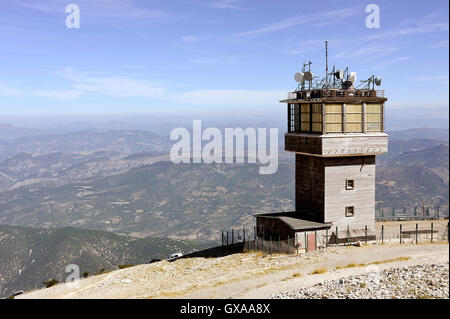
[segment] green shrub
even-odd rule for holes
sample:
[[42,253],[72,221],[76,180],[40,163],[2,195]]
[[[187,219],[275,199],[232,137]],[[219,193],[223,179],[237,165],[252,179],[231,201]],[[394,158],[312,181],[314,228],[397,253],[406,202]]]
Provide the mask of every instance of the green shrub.
[[49,280],[42,283],[47,287],[45,288],[49,288],[57,284],[58,282],[58,280],[56,279],[53,279]]
[[121,269],[129,268],[134,266],[136,265],[130,264],[127,264],[123,265],[119,265],[118,268]]

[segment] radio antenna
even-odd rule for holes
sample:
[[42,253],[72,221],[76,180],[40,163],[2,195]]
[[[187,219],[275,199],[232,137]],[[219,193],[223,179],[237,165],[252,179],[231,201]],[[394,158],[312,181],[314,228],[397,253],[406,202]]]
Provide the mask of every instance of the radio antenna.
[[328,41],[325,41],[325,45],[326,61],[326,75],[325,73],[326,81],[326,87],[328,90]]

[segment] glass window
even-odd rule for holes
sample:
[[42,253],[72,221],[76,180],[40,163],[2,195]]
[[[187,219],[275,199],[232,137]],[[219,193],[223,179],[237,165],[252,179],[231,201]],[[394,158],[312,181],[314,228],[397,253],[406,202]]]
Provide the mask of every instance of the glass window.
[[341,133],[342,131],[342,104],[326,104],[326,111],[325,115],[326,127],[326,133]]
[[382,130],[382,122],[383,118],[382,113],[382,105],[380,104],[366,104],[366,131],[369,132],[381,132]]
[[347,179],[346,182],[346,189],[349,190],[353,190],[355,186],[355,181],[352,179]]
[[310,132],[310,105],[308,104],[301,104],[301,126],[300,130],[303,132]]
[[312,120],[312,132],[316,132],[321,133],[322,131],[322,104],[311,104]]
[[362,132],[362,108],[363,104],[346,104],[346,132],[352,133],[353,132]]
[[355,210],[354,206],[346,206],[346,210],[345,213],[346,217],[353,217],[355,212]]

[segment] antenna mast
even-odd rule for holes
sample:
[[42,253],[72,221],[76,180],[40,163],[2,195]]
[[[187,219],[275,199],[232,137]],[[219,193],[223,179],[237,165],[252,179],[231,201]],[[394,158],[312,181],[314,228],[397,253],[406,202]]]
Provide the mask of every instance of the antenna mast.
[[328,41],[325,41],[325,45],[326,61],[326,87],[328,90]]

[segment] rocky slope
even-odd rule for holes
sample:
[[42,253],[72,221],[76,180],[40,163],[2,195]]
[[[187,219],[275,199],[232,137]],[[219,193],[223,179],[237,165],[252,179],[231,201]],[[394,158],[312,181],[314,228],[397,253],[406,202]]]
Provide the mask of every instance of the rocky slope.
[[0,225],[0,297],[5,297],[18,290],[28,290],[43,287],[43,282],[54,278],[63,282],[67,276],[66,267],[71,264],[79,265],[80,275],[84,272],[97,273],[102,269],[106,271],[114,269],[121,265],[145,263],[153,258],[165,258],[171,253],[180,251],[186,253],[192,251],[197,246],[190,242],[161,238],[150,238],[138,239],[105,232],[71,228],[49,229],[38,229]]

